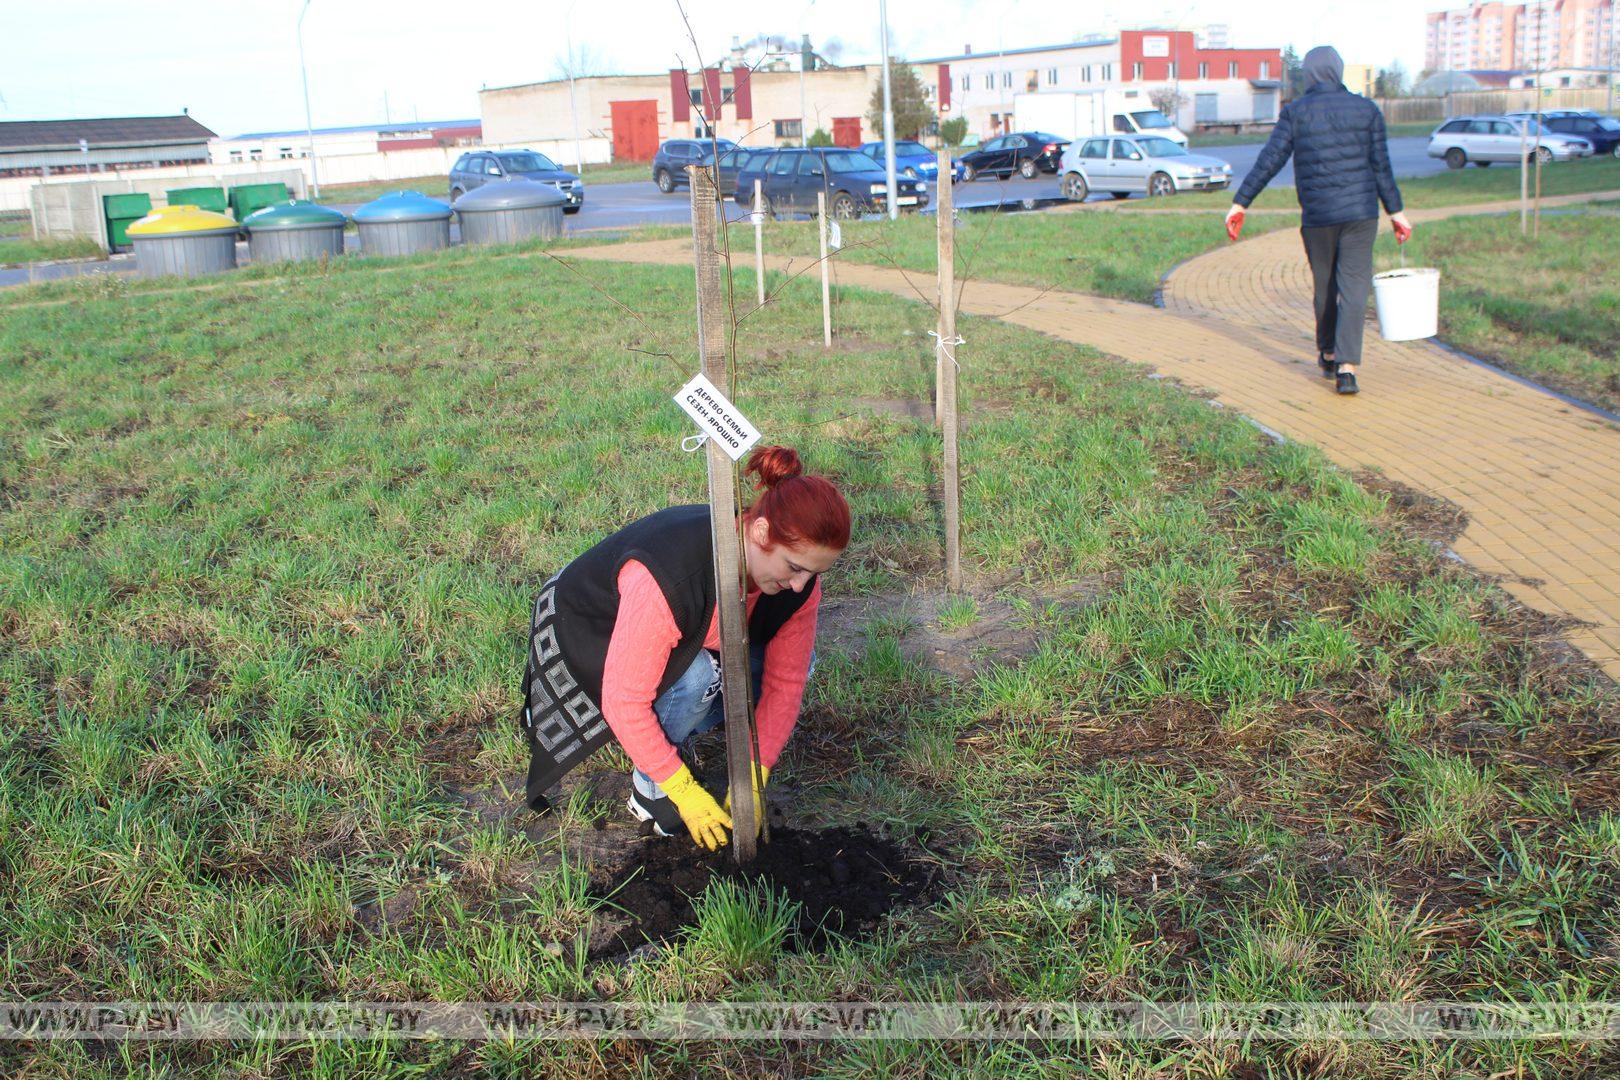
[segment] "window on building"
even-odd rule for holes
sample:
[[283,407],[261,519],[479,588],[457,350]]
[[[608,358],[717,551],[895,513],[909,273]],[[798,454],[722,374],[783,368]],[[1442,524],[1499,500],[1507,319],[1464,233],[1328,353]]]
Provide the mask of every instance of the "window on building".
[[1083,83],[1089,83],[1091,80],[1091,65],[1083,65],[1079,70],[1080,81]]
[[1110,83],[1113,79],[1112,63],[1102,65],[1102,81]]
[[1175,80],[1178,78],[1176,64],[1173,60],[1168,65],[1168,73],[1167,77],[1171,80]]
[[1012,74],[1009,70],[1002,72],[1002,84],[1003,88],[1011,88],[1012,84]]
[[1268,61],[1261,61],[1259,67],[1259,79],[1270,79],[1270,65]]
[[1228,78],[1237,78],[1239,75],[1239,63],[1236,61],[1230,61],[1228,67]]
[[229,151],[229,160],[233,163],[240,163],[243,159],[242,151],[238,149]]
[[965,74],[961,77],[961,88],[964,92],[970,90],[970,76]]
[[1203,79],[1207,79],[1209,76],[1209,66],[1207,62],[1201,62],[1198,66],[1198,78]]
[[802,138],[802,120],[798,119],[774,121],[774,136],[778,139],[792,139],[797,140]]
[[994,89],[994,77],[993,73],[987,73],[984,80],[986,89]]
[[690,104],[694,106],[702,106],[702,88],[689,88],[689,96]]
[[262,148],[252,148],[249,153],[249,159],[255,161],[262,160],[263,154]]
[[1132,78],[1135,80],[1141,80],[1143,77],[1144,66],[1142,62],[1137,62],[1132,65]]
[[1058,81],[1058,68],[1049,68],[1047,71],[1047,76],[1046,80],[1048,85],[1056,85]]
[[1039,88],[1039,76],[1037,70],[1030,70],[1026,72],[1025,87],[1027,92],[1037,92]]

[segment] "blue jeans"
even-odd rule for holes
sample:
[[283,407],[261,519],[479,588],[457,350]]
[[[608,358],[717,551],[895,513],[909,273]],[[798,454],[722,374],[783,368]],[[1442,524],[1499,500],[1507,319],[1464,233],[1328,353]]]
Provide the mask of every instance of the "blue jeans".
[[[718,660],[707,649],[700,649],[687,671],[654,701],[653,708],[667,739],[678,748],[684,746],[689,739],[722,725],[724,720],[723,695],[720,691]],[[750,643],[749,654],[753,698],[757,703],[761,690],[765,651],[764,643]],[[633,778],[636,787],[643,795],[654,798],[664,798],[663,790],[643,772],[636,768]],[[809,671],[813,673],[816,658],[812,652]]]

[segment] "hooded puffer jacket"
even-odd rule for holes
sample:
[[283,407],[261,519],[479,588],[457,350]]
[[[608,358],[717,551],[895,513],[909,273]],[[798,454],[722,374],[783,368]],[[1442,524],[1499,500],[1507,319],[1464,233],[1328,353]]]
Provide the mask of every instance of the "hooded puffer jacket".
[[1316,82],[1302,96],[1283,107],[1271,135],[1233,200],[1246,208],[1293,155],[1296,188],[1304,227],[1334,225],[1377,217],[1379,200],[1391,215],[1402,210],[1403,202],[1390,165],[1385,124],[1381,111],[1371,101],[1347,91],[1341,83]]

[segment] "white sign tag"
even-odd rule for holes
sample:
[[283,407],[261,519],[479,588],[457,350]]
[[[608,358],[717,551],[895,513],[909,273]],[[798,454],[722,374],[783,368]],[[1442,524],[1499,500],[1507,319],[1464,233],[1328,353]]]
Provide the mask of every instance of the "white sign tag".
[[704,375],[699,373],[683,387],[673,399],[697,424],[702,434],[716,441],[732,460],[740,460],[761,438],[760,433]]
[[841,230],[838,221],[833,221],[829,223],[829,248],[833,250],[837,250],[841,248],[842,244],[841,237]]

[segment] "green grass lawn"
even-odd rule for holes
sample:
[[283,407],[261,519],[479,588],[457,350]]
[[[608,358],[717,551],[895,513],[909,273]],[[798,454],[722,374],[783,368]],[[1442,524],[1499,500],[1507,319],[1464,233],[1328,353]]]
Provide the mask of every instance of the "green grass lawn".
[[32,235],[32,228],[30,218],[25,214],[20,216],[0,216],[0,238],[24,237]]
[[[0,924],[3,997],[59,1000],[518,999],[1488,1001],[1582,1002],[1620,997],[1620,825],[1614,689],[1559,646],[1556,630],[1442,554],[1444,512],[1355,482],[1306,446],[1274,443],[1237,417],[1144,372],[1004,323],[964,319],[964,549],[977,600],[939,610],[940,628],[966,634],[997,603],[1022,649],[998,660],[969,649],[958,677],[902,646],[921,620],[897,596],[939,582],[938,442],[931,425],[895,406],[927,399],[933,315],[924,304],[839,289],[834,351],[821,349],[818,286],[795,280],[737,326],[738,404],[770,439],[791,443],[844,486],[856,513],[853,548],[826,581],[828,599],[871,603],[864,619],[830,615],[801,727],[773,780],[801,828],[863,821],[917,847],[944,875],[939,896],[826,953],[786,952],[713,907],[693,934],[630,964],[588,960],[575,943],[612,914],[582,900],[582,865],[611,860],[592,821],[623,813],[575,778],[568,812],[548,821],[474,813],[465,784],[498,809],[516,803],[524,760],[513,717],[528,604],[546,576],[619,523],[704,493],[701,456],[678,451],[692,425],[668,399],[695,368],[691,270],[451,254],[142,291],[79,289],[66,304],[10,303],[0,329]],[[1553,1041],[1375,1043],[1317,1040],[1303,1044],[802,1043],[159,1043],[4,1043],[5,1075],[692,1075],[721,1064],[738,1075],[1601,1075],[1603,1045]],[[622,779],[623,757],[605,755],[589,776]]]
[[[1616,274],[1615,252],[1620,249],[1620,218],[1613,209],[1542,214],[1539,238],[1521,236],[1519,215],[1461,218],[1425,224],[1416,230],[1407,254],[1407,264],[1439,267],[1442,272],[1440,295],[1441,337],[1458,347],[1577,398],[1620,412],[1620,278]],[[1377,257],[1379,270],[1399,265],[1392,237],[1381,237]]]
[[[1181,262],[1228,242],[1219,222],[1199,216],[1169,215],[1121,218],[1109,213],[1084,211],[1067,213],[964,213],[959,216],[957,244],[959,276],[1089,293],[1147,303],[1153,302],[1163,276]],[[896,221],[845,222],[841,227],[846,248],[837,255],[841,261],[895,266],[929,274],[929,288],[937,262],[937,224],[933,216],[904,215]],[[814,258],[820,250],[814,222],[784,221],[767,225],[767,251]],[[1297,218],[1258,215],[1248,223],[1260,232],[1297,225]],[[752,230],[745,225],[733,230],[732,244],[751,258]]]
[[[1518,169],[1507,164],[1483,169],[1474,167],[1422,177],[1405,178],[1398,181],[1406,209],[1420,209],[1518,198],[1520,181]],[[1620,160],[1609,157],[1546,165],[1542,171],[1542,194],[1548,196],[1620,189]],[[1232,203],[1232,192],[1202,192],[1177,195],[1169,199],[1133,199],[1119,204],[1118,210],[1127,212],[1207,207],[1224,209]],[[1298,210],[1298,202],[1294,188],[1267,187],[1252,204],[1256,208]]]
[[[1196,133],[1190,136],[1189,147],[1195,151],[1203,147],[1226,146],[1259,143],[1264,143],[1269,136],[1269,132],[1265,133],[1230,134],[1226,133]],[[1427,136],[1439,125],[1440,121],[1421,121],[1412,123],[1386,124],[1386,133],[1389,138]]]
[[0,266],[22,265],[31,262],[80,258],[102,257],[105,253],[97,242],[89,238],[76,238],[69,240],[33,240],[25,233],[15,239],[0,239]]

